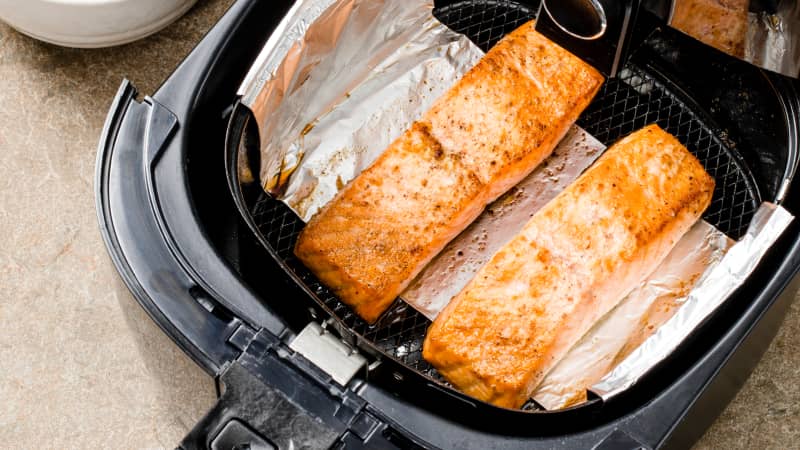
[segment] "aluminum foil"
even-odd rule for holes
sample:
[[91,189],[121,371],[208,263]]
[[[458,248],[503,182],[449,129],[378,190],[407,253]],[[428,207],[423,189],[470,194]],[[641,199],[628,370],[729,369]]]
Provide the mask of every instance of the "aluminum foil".
[[267,44],[240,90],[242,102],[252,110],[260,130],[262,152],[260,178],[265,189],[291,207],[306,222],[347,183],[368,166],[451,86],[482,57],[483,52],[463,35],[455,33],[433,17],[431,0],[300,0],[295,6]]
[[763,203],[753,218],[746,235],[731,247],[719,263],[703,275],[676,313],[615,367],[612,371],[591,387],[592,392],[607,400],[632,386],[653,367],[672,353],[685,338],[702,322],[720,306],[750,275],[764,255],[793,220],[793,216],[783,208],[770,203]]
[[689,297],[689,293],[704,273],[717,265],[734,242],[727,236],[705,221],[700,221],[679,241],[667,257],[649,276],[583,337],[551,371],[534,393],[533,398],[537,403],[550,410],[558,409],[585,402],[587,389],[612,370],[616,364],[635,350],[664,323],[673,316]]
[[[699,40],[741,59],[763,68],[796,78],[800,77],[800,2],[787,0],[776,2],[750,2],[743,0],[732,2],[720,2],[692,0],[677,0],[672,3],[672,7],[667,22],[672,26]],[[717,6],[696,9],[695,13],[709,12],[715,9],[740,8],[747,9],[749,3],[749,10],[741,25],[730,17],[723,17],[724,26],[730,26],[737,30],[732,39],[741,38],[740,44],[724,41],[713,42],[717,38],[713,21],[716,17],[708,17],[705,24],[700,25],[700,19],[693,18],[693,27],[698,30],[688,29],[675,22],[675,10],[679,2],[697,5],[711,4]]]
[[580,127],[573,126],[551,155],[526,178],[492,204],[465,230],[446,246],[444,250],[431,261],[422,272],[401,295],[402,299],[433,321],[454,295],[460,292],[474,276],[500,248],[518,234],[536,212],[572,182],[602,154],[605,146]]
[[748,13],[748,29],[745,44],[745,59],[761,67],[796,78],[800,76],[800,4],[796,1],[780,1],[775,12],[768,12]]

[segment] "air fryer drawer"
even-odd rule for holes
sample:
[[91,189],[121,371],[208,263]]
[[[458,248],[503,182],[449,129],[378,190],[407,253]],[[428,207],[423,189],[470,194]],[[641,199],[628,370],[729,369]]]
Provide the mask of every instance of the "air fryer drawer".
[[[302,273],[304,269],[290,260],[291,240],[301,226],[281,204],[262,197],[258,190],[244,192],[243,198],[263,219],[256,225],[268,239],[265,249],[239,216],[228,189],[222,154],[228,121],[239,84],[269,34],[290,7],[291,1],[239,0],[152,98],[137,102],[134,88],[125,83],[110,113],[98,153],[97,200],[102,232],[117,268],[137,299],[173,340],[211,374],[220,378],[229,393],[193,433],[187,444],[209,445],[235,416],[254,436],[269,442],[300,442],[304,430],[269,426],[284,413],[317,418],[329,442],[370,447],[378,444],[410,449],[415,445],[449,448],[591,448],[604,441],[613,448],[680,446],[693,442],[733,396],[770,341],[797,287],[795,276],[800,265],[800,239],[794,223],[743,288],[656,371],[611,403],[594,402],[558,412],[504,410],[480,403],[448,388],[419,356],[417,344],[427,326],[426,319],[399,304],[388,323],[370,328]],[[789,211],[797,213],[800,189],[789,183],[797,161],[798,102],[795,81],[772,75],[702,47],[668,29],[654,35],[632,59],[629,74],[609,82],[579,123],[607,143],[647,122],[658,121],[678,136],[725,182],[707,218],[733,237],[739,237],[760,200],[780,200]],[[361,350],[371,365],[343,388],[286,345],[310,322],[331,320],[330,330]],[[501,1],[437,2],[439,17],[457,29],[468,29],[483,14],[504,30],[529,17],[518,3]],[[272,408],[241,392],[268,392],[283,406]],[[490,32],[476,36],[484,47],[501,36]]]

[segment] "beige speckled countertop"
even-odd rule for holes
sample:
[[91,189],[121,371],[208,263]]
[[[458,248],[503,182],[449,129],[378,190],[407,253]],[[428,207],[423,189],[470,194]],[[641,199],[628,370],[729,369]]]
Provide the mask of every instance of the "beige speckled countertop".
[[[153,37],[123,47],[101,50],[63,49],[31,40],[0,23],[0,250],[0,448],[172,448],[215,399],[212,380],[183,355],[146,316],[118,280],[99,235],[94,207],[93,180],[96,145],[109,104],[123,77],[129,77],[142,93],[152,93],[233,0],[203,0],[185,17]],[[699,444],[697,448],[800,448],[800,356],[800,307],[796,302],[777,338],[747,384]]]

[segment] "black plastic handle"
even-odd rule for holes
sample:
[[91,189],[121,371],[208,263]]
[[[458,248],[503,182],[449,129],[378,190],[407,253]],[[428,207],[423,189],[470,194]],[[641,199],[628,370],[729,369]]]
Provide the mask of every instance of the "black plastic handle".
[[180,448],[187,450],[201,449],[224,450],[240,449],[265,450],[294,448],[327,449],[336,442],[340,434],[316,420],[305,411],[290,401],[276,389],[264,383],[238,362],[231,365],[220,378],[224,391],[217,403],[195,426],[180,444]]
[[218,401],[182,441],[180,448],[187,450],[202,449],[224,450],[241,449],[317,449],[358,450],[373,449],[402,450],[421,450],[425,448],[384,422],[354,391],[337,387],[324,372],[312,366],[310,362],[267,334],[259,333],[252,337],[243,354],[226,368],[218,380],[224,390]]

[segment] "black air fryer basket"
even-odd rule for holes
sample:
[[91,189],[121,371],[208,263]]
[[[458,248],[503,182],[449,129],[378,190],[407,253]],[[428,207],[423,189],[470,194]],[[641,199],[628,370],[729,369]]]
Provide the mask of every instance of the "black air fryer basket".
[[[157,323],[191,356],[226,387],[218,403],[183,442],[184,447],[231,448],[236,443],[317,448],[647,448],[688,445],[700,435],[733,396],[765,350],[797,289],[795,278],[800,259],[797,225],[792,225],[747,282],[669,358],[628,391],[606,404],[598,399],[566,410],[547,413],[530,404],[518,412],[494,407],[454,391],[421,356],[421,345],[430,320],[398,300],[374,326],[363,322],[314,277],[291,253],[303,223],[288,207],[265,194],[258,185],[239,183],[235,157],[241,149],[257,160],[259,141],[253,119],[236,102],[236,91],[259,50],[291,4],[287,1],[239,0],[152,98],[137,103],[133,86],[124,82],[107,122],[98,157],[98,212],[111,256],[129,287]],[[672,30],[658,28],[643,18],[643,26],[655,29],[635,50],[618,77],[609,79],[577,123],[606,145],[647,124],[657,123],[673,134],[696,155],[717,182],[713,201],[704,218],[734,239],[743,235],[761,201],[776,202],[796,213],[800,190],[790,183],[798,161],[799,102],[797,82],[730,58]],[[536,2],[501,0],[437,1],[435,17],[487,50],[506,34],[535,16]],[[293,340],[313,323],[316,332],[364,358],[364,367],[343,387],[321,363],[309,361],[291,348]]]

